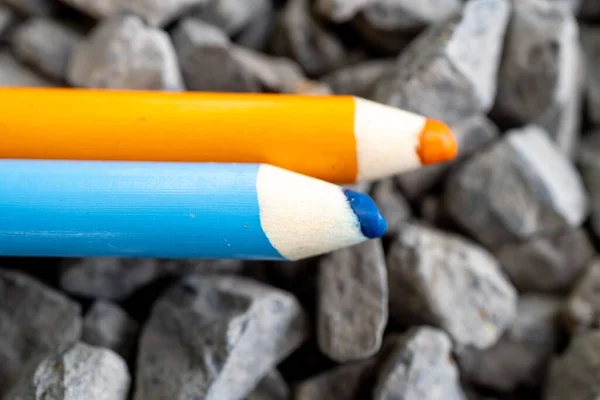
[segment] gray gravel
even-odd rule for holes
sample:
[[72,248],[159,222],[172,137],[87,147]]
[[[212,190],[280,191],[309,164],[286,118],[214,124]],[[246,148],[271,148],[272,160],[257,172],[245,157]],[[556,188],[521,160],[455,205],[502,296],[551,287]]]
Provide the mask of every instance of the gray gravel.
[[[488,112],[492,107],[496,93],[496,80],[510,8],[509,2],[505,0],[472,0],[467,3],[462,12],[444,22],[432,26],[414,40],[398,57],[396,67],[381,78],[374,88],[373,99],[383,103],[454,123],[478,112]],[[487,24],[489,20],[494,20],[494,24]]]
[[404,226],[391,243],[387,258],[390,299],[389,313],[391,319],[402,325],[426,324],[440,327],[449,333],[455,344],[483,349],[492,346],[515,318],[516,312],[517,293],[513,286],[503,274],[497,261],[489,252],[468,240],[418,223],[411,223]]
[[142,330],[137,365],[135,400],[157,400],[177,398],[185,399],[202,398],[208,400],[230,400],[239,399],[247,395],[269,371],[296,349],[306,338],[308,334],[306,316],[296,299],[288,293],[245,278],[194,275],[190,275],[172,288],[156,302],[149,320]]
[[564,315],[568,325],[569,330],[573,333],[577,333],[600,328],[600,259],[596,257],[586,265],[585,271],[579,278],[576,284],[567,299],[564,309]]
[[573,338],[566,352],[552,361],[548,374],[547,383],[544,392],[543,400],[596,400],[600,395],[600,382],[597,377],[600,376],[600,365],[597,360],[600,355],[600,331],[595,330]]
[[72,52],[74,48],[82,39],[81,35],[75,31],[50,19],[36,18],[28,21],[18,27],[13,36],[13,48],[16,55],[22,62],[30,65],[54,80],[61,81],[66,78],[69,63]]
[[15,384],[27,363],[41,354],[46,352],[64,349],[79,340],[82,328],[81,309],[79,304],[28,275],[22,273],[0,269],[0,337],[0,397]]
[[142,19],[134,15],[123,15],[119,14],[99,23],[85,40],[77,45],[70,60],[67,76],[68,82],[74,86],[93,88],[181,91],[184,87],[178,62],[171,40],[164,31],[145,25]]
[[412,399],[451,400],[467,400],[460,384],[460,374],[456,365],[451,357],[452,345],[450,337],[443,331],[429,327],[415,327],[410,329],[398,343],[379,373],[373,396],[375,400]]
[[520,297],[517,309],[517,316],[511,325],[496,344],[491,348],[484,350],[462,349],[458,358],[463,378],[473,383],[504,392],[509,392],[513,390],[519,385],[534,387],[540,384],[545,376],[545,369],[548,362],[558,345],[559,337],[559,315],[562,304],[561,298],[534,294],[528,294]]
[[535,237],[526,242],[512,243],[502,246],[496,253],[502,266],[518,289],[527,292],[563,292],[571,288],[574,282],[582,272],[584,268],[594,255],[595,250],[591,239],[585,230],[580,229],[566,231],[559,234],[547,237]]
[[111,18],[124,12],[133,13],[144,19],[144,21],[153,26],[163,26],[171,22],[192,7],[206,3],[209,0],[163,0],[161,1],[153,0],[59,0],[97,19]]
[[319,314],[317,319],[318,339],[321,351],[332,359],[342,363],[366,358],[373,355],[379,351],[388,317],[388,287],[385,254],[380,240],[372,240],[359,245],[337,251],[324,257],[320,264],[319,273]]
[[444,199],[448,214],[477,239],[490,248],[497,248],[508,243],[524,241],[540,235],[551,236],[572,228],[579,228],[587,217],[589,203],[583,182],[572,162],[551,140],[545,131],[533,124],[509,132],[499,141],[477,153],[451,175],[447,181]]
[[110,301],[102,300],[97,300],[92,305],[86,314],[83,322],[82,341],[94,346],[106,348],[115,352],[128,362],[132,362],[136,351],[139,326],[137,322],[130,318],[130,316],[116,304]]
[[92,346],[82,343],[76,343],[62,351],[50,353],[31,362],[20,381],[11,392],[6,395],[2,400],[126,400],[130,389],[131,377],[124,360],[112,351]]

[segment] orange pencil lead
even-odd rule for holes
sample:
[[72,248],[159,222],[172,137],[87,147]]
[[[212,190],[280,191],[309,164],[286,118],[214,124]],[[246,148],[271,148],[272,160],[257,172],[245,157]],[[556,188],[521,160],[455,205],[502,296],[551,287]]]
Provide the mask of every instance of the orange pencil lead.
[[441,163],[451,161],[456,158],[458,151],[458,143],[451,129],[444,123],[440,121],[432,119],[428,119],[421,133],[418,151],[419,156],[423,165],[427,165]]

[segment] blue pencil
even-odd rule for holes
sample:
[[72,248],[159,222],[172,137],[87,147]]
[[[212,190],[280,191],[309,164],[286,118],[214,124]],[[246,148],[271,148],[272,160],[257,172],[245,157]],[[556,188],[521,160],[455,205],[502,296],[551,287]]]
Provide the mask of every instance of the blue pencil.
[[264,164],[115,162],[85,161],[0,160],[0,256],[65,257],[125,257],[296,260],[322,254],[382,236],[387,228],[386,222],[369,196],[323,181]]

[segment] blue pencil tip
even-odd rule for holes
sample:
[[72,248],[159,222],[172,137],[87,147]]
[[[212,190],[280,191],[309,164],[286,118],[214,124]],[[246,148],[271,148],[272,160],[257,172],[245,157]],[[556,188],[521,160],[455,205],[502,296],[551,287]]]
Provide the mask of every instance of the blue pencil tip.
[[344,193],[348,200],[353,212],[357,215],[363,235],[369,239],[378,238],[384,235],[388,228],[387,222],[380,212],[377,206],[370,196],[350,189],[344,189]]

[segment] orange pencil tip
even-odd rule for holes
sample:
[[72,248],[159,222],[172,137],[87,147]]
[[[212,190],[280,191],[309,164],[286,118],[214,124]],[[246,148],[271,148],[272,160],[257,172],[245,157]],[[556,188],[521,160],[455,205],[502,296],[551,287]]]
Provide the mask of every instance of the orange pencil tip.
[[440,121],[432,119],[427,119],[425,126],[421,132],[417,152],[423,165],[435,164],[453,160],[458,155],[458,143],[451,129],[444,123]]

